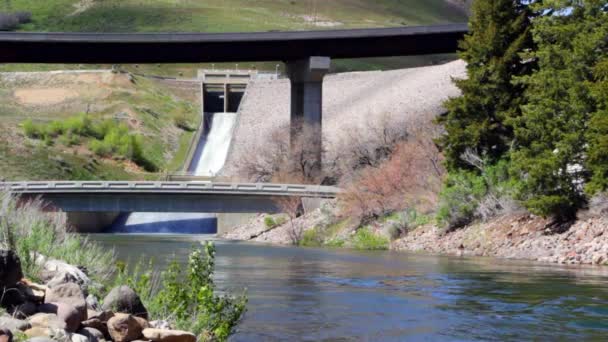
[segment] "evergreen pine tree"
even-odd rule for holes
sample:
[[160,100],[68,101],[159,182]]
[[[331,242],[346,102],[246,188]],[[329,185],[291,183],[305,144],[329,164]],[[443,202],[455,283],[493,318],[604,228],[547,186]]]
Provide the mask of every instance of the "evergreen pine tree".
[[608,43],[603,48],[603,59],[598,63],[594,69],[594,73],[595,83],[592,87],[592,94],[599,104],[596,112],[592,114],[587,136],[589,146],[587,160],[587,166],[591,174],[590,182],[587,185],[587,192],[591,195],[608,190]]
[[[606,54],[606,47],[608,36],[608,18],[606,14],[606,0],[555,0],[541,2],[534,7],[542,16],[534,20],[533,36],[538,48],[532,55],[538,62],[539,70],[532,75],[521,79],[526,88],[524,105],[521,116],[513,120],[516,145],[512,154],[513,169],[521,178],[520,196],[531,211],[543,215],[552,215],[564,219],[572,219],[585,200],[582,187],[589,177],[589,171],[584,167],[588,153],[586,134],[592,115],[598,126],[605,120],[605,111],[598,111],[598,102],[592,91],[595,79],[594,69]],[[606,150],[589,154],[591,163],[605,165]],[[601,130],[591,134],[594,150],[606,142]]]
[[529,74],[533,68],[533,63],[525,63],[520,54],[532,46],[530,27],[531,12],[527,0],[475,0],[472,5],[472,13],[469,24],[470,32],[461,43],[460,57],[467,62],[467,79],[457,80],[456,85],[462,90],[462,96],[446,101],[447,115],[439,119],[439,123],[443,124],[447,133],[439,141],[443,148],[448,169],[452,171],[471,167],[461,160],[461,155],[467,150],[471,150],[492,163],[500,159],[509,148],[513,137],[513,130],[506,119],[519,116],[524,88],[521,84],[513,84],[513,77]]

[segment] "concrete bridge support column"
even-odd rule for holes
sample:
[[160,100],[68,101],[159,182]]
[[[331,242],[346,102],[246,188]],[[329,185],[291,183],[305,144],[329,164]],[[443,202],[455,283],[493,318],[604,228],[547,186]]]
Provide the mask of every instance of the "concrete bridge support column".
[[229,105],[230,89],[230,85],[227,83],[225,83],[224,86],[224,113],[227,113],[229,110]]
[[287,62],[287,74],[291,82],[291,128],[290,135],[292,152],[295,157],[304,157],[307,165],[307,171],[311,177],[319,176],[321,170],[322,162],[322,103],[323,79],[329,70],[331,62],[331,58],[314,56],[301,60]]

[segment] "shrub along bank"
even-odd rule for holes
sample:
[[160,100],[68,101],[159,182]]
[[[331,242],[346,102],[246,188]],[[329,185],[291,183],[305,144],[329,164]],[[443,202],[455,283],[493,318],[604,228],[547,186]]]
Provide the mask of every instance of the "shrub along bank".
[[42,212],[43,204],[37,201],[17,204],[17,199],[6,193],[1,193],[0,222],[0,311],[0,339],[22,341],[35,337],[45,337],[60,341],[98,341],[102,340],[127,341],[142,339],[157,341],[225,341],[238,323],[245,310],[247,300],[245,296],[234,297],[227,294],[219,295],[213,282],[215,251],[213,244],[208,243],[192,249],[186,268],[173,261],[166,271],[158,272],[150,264],[142,263],[134,269],[127,269],[123,263],[116,261],[113,252],[102,248],[78,235],[67,233],[65,222],[56,215]]
[[47,146],[51,146],[57,141],[66,146],[83,145],[88,147],[97,156],[129,159],[150,172],[158,171],[159,166],[145,156],[142,146],[142,136],[131,132],[126,124],[107,119],[94,121],[85,113],[62,121],[57,120],[44,124],[36,124],[30,119],[23,122],[22,126],[25,134],[30,138],[43,140]]

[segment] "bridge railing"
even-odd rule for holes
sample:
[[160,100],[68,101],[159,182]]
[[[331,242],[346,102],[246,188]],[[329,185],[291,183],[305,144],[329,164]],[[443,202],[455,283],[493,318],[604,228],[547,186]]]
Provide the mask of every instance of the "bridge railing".
[[0,183],[0,188],[16,193],[31,193],[35,194],[56,193],[87,193],[91,192],[112,193],[139,192],[169,192],[224,194],[263,195],[292,196],[334,198],[341,190],[335,187],[328,186],[293,184],[249,183],[196,182],[129,181],[39,181],[37,182],[8,182]]

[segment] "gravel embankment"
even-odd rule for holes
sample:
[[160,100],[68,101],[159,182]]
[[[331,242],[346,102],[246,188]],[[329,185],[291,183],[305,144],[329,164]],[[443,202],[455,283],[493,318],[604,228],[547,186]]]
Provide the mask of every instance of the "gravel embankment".
[[[452,82],[452,78],[465,78],[465,62],[455,61],[444,65],[389,71],[359,72],[330,75],[324,79],[323,130],[324,146],[328,151],[329,156],[338,152],[335,146],[349,134],[364,135],[373,125],[385,120],[389,123],[400,124],[405,123],[414,127],[427,124],[443,111],[442,104],[447,98],[458,95],[459,91]],[[274,129],[288,124],[290,115],[289,98],[290,91],[289,80],[284,79],[272,81],[260,80],[254,81],[249,85],[247,95],[241,105],[240,115],[234,135],[231,150],[222,173],[225,177],[237,177],[239,162],[248,151],[262,149],[270,134]]]

